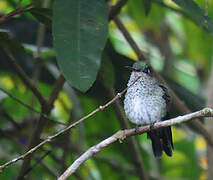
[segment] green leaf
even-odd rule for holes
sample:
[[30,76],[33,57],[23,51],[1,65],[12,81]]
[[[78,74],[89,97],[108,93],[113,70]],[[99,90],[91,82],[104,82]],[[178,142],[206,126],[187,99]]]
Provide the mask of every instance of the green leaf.
[[150,12],[152,4],[152,0],[142,0],[142,4],[144,5],[145,13],[146,16],[148,16]]
[[74,87],[84,92],[88,90],[92,85],[96,78],[97,73],[100,66],[101,56],[102,51],[105,45],[107,39],[108,29],[108,19],[107,8],[104,0],[92,0],[88,1],[84,0],[58,0],[54,2],[53,13],[53,29],[54,45],[56,53],[57,61],[59,67],[67,81]]
[[[150,10],[149,15],[147,19],[146,13],[144,8],[142,8],[142,1],[140,0],[135,0],[133,1],[128,1],[127,4],[127,11],[128,13],[135,22],[139,28],[145,29],[148,28],[153,28],[151,29],[159,33],[159,26],[160,26],[162,22],[162,18],[163,18],[165,14],[165,10],[164,8],[152,3],[151,12]],[[157,0],[152,0],[152,2],[155,2]],[[142,22],[144,23],[141,23]]]
[[205,29],[213,35],[213,23],[209,17],[207,16],[205,16],[205,11],[201,8],[192,0],[171,0],[173,1],[182,8],[185,13],[197,24]]
[[114,68],[112,63],[109,58],[107,54],[104,53],[103,58],[102,56],[101,67],[101,73],[103,80],[104,86],[107,88],[113,88],[114,86],[115,81],[115,77]]
[[40,22],[48,26],[49,27],[51,27],[52,21],[52,10],[47,8],[32,8],[28,10],[26,11],[28,11]]

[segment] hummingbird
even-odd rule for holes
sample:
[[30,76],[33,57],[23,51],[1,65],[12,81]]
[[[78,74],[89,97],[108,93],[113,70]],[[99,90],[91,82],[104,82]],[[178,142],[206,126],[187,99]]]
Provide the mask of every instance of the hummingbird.
[[[147,62],[139,61],[134,63],[132,67],[129,67],[132,71],[130,78],[128,82],[128,86],[134,82],[139,75],[141,76],[127,91],[125,95],[124,104],[124,109],[126,114],[130,121],[138,126],[145,125],[154,125],[154,123],[166,120],[167,119],[169,103],[170,103],[170,97],[167,88],[160,84],[157,80],[153,75],[151,66]],[[161,157],[163,150],[168,156],[172,156],[173,143],[171,127],[159,128],[161,129],[150,130],[147,134],[147,138],[152,141],[152,147],[153,153],[155,157]]]

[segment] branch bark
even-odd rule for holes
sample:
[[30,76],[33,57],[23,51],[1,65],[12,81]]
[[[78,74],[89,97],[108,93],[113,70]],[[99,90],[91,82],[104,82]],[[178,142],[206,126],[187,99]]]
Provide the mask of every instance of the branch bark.
[[132,48],[135,52],[138,57],[139,60],[147,60],[145,56],[143,54],[140,49],[137,45],[135,41],[133,39],[128,31],[118,17],[115,16],[114,19],[115,24],[116,24],[123,35]]
[[35,109],[29,105],[17,98],[10,93],[8,92],[4,89],[0,87],[0,91],[1,91],[3,92],[15,101],[22,105],[23,106],[31,111],[40,115],[41,116],[43,116],[47,119],[53,123],[58,124],[65,126],[66,126],[66,124],[62,122],[60,122],[56,120],[51,119],[45,114]]
[[122,8],[127,2],[129,0],[119,0],[116,5],[112,6],[111,7],[109,14],[109,21],[113,19],[114,17],[118,15]]
[[16,15],[20,14],[26,10],[28,8],[40,2],[42,0],[37,0],[35,1],[34,1],[27,5],[21,8],[19,8],[5,15],[0,18],[0,24],[6,21]]
[[40,103],[42,107],[46,105],[46,101],[38,89],[34,85],[28,77],[26,73],[23,70],[17,63],[14,56],[13,55],[8,49],[4,49],[4,51],[7,55],[9,57],[8,60],[11,65],[22,80],[26,86],[27,87],[30,89],[37,98]]
[[[59,180],[64,180],[66,179],[74,173],[75,173],[78,168],[87,160],[109,145],[113,143],[118,140],[122,140],[122,141],[127,137],[140,134],[156,129],[182,123],[196,118],[205,117],[213,117],[213,109],[211,108],[205,108],[201,110],[193,113],[192,113],[182,116],[177,117],[172,119],[156,123],[152,126],[149,125],[140,127],[139,128],[136,132],[135,128],[123,130],[120,130],[113,135],[90,148],[77,159],[76,159],[70,167],[57,179]],[[213,146],[213,144],[210,145]]]

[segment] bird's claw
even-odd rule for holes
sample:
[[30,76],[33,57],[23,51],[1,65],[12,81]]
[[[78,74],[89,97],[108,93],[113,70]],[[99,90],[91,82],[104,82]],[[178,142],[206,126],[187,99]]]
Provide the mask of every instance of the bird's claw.
[[139,130],[139,127],[142,125],[137,125],[135,128],[135,132],[136,134]]
[[150,127],[150,132],[153,128],[155,123],[151,123],[149,129]]

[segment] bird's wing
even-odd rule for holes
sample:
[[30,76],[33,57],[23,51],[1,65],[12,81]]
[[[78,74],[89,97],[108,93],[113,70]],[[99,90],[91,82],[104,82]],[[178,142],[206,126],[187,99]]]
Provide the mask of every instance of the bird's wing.
[[168,109],[170,102],[170,96],[168,92],[168,89],[164,86],[160,84],[159,86],[163,91],[164,92],[163,96],[162,96],[165,101],[166,101],[167,109]]

